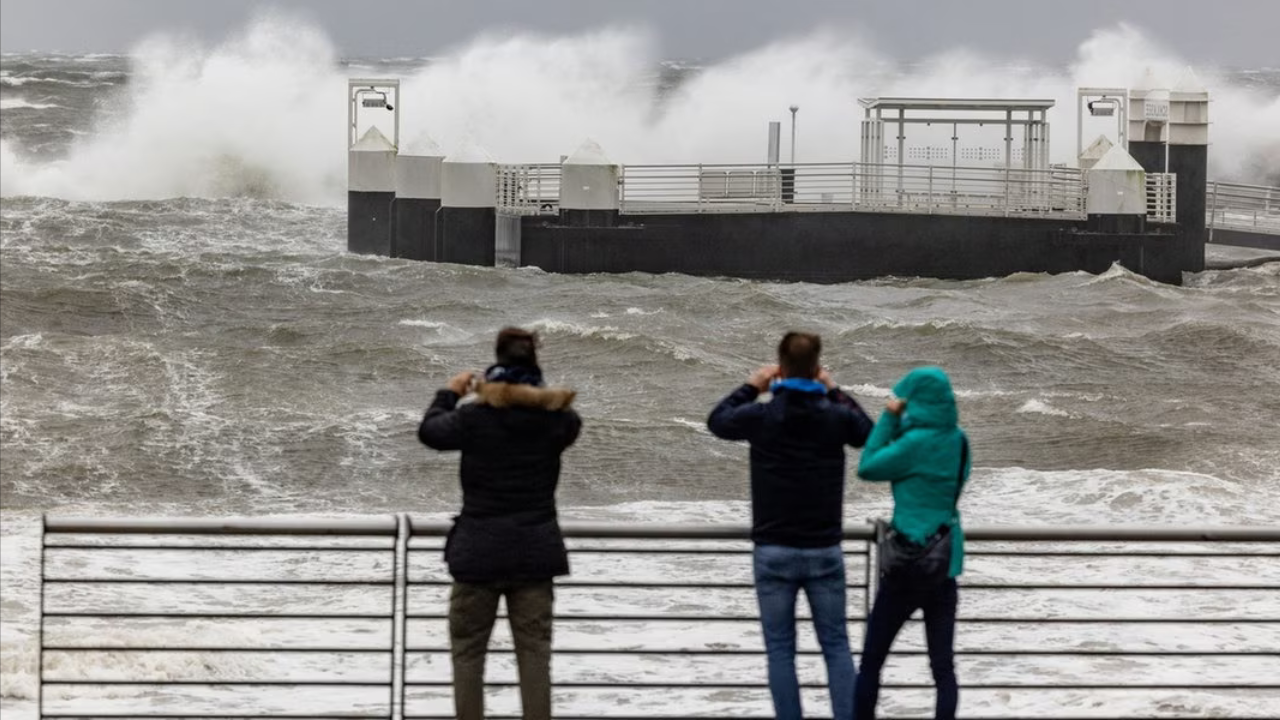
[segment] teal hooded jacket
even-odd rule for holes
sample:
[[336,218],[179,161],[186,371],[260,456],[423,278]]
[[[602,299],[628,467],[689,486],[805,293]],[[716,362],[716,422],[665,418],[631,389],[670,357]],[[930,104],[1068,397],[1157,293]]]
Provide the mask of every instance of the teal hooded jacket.
[[952,549],[950,577],[957,577],[963,570],[964,538],[956,502],[970,472],[971,462],[967,459],[961,469],[962,445],[968,441],[959,426],[955,396],[948,376],[938,367],[922,367],[911,370],[893,389],[895,395],[907,403],[901,415],[885,411],[879,418],[861,453],[858,475],[862,480],[891,482],[894,501],[892,526],[914,542],[922,543],[943,525],[951,527]]

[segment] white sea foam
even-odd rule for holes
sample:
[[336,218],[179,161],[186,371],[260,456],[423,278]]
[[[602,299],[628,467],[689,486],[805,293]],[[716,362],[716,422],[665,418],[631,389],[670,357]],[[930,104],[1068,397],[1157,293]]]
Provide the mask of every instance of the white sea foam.
[[1072,417],[1071,413],[1054,407],[1045,401],[1037,399],[1030,399],[1023,403],[1015,412],[1022,414],[1037,414],[1050,416],[1067,418]]
[[0,100],[0,110],[25,109],[50,109],[60,107],[59,105],[50,103],[38,103],[29,101],[23,98],[5,98]]
[[[612,159],[622,162],[757,162],[763,159],[762,129],[795,102],[802,107],[796,158],[802,162],[855,160],[858,153],[858,96],[1052,97],[1053,161],[1068,162],[1075,156],[1075,89],[1079,86],[1134,86],[1149,66],[1166,85],[1178,83],[1186,63],[1134,27],[1122,25],[1096,31],[1082,42],[1069,68],[1019,65],[961,48],[944,51],[911,65],[896,65],[858,34],[823,32],[783,39],[702,68],[666,97],[657,98],[651,78],[661,56],[660,39],[640,30],[608,29],[567,36],[520,34],[481,36],[404,79],[404,140],[430,135],[449,152],[471,137],[503,162],[547,162],[573,150],[588,136],[598,139]],[[250,194],[339,205],[345,182],[342,94],[332,91],[346,80],[327,36],[307,21],[266,14],[214,49],[174,36],[155,36],[134,49],[124,115],[104,122],[61,163],[19,162],[9,139],[0,150],[7,157],[3,195],[30,194],[89,199],[148,198]],[[1257,180],[1280,167],[1280,95],[1237,87],[1211,68],[1200,68],[1200,78],[1212,94],[1214,128],[1210,175]]]
[[636,338],[636,334],[622,331],[618,327],[610,325],[602,326],[587,326],[567,321],[551,319],[541,319],[528,324],[531,329],[550,335],[565,335],[583,338],[593,338],[605,340],[624,341]]

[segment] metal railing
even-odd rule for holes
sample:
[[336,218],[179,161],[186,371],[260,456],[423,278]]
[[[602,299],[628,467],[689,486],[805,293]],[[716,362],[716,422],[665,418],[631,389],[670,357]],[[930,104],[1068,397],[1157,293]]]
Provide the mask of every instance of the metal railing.
[[1275,187],[1219,182],[1211,182],[1208,187],[1207,210],[1207,223],[1212,240],[1212,230],[1219,229],[1280,234],[1280,187]]
[[[439,554],[448,524],[401,516],[364,520],[46,520],[42,545],[41,718],[319,717],[436,720],[453,717],[447,627],[448,578]],[[1088,717],[1272,717],[1280,703],[1280,528],[990,527],[971,529],[955,651],[967,718],[1071,717],[1084,707]],[[742,526],[594,524],[565,523],[575,573],[557,583],[554,678],[556,717],[566,720],[638,718],[764,718],[770,710],[752,582],[748,528]],[[885,717],[911,717],[931,705],[932,691],[917,621],[900,637],[885,676]],[[850,526],[846,531],[851,640],[856,654],[876,583],[872,527]],[[517,678],[509,631],[499,622],[488,667],[490,718],[518,718]],[[825,710],[823,663],[811,631],[801,623],[798,664],[806,706]]]
[[1150,221],[1162,223],[1171,223],[1176,222],[1176,175],[1168,173],[1147,173],[1146,178],[1146,195],[1147,217]]
[[498,165],[496,169],[496,208],[499,212],[521,215],[554,214],[558,212],[560,194],[561,166],[557,164],[527,164],[523,165]]
[[864,163],[825,163],[775,166],[761,165],[624,165],[621,170],[620,208],[623,213],[641,214],[731,212],[819,211],[823,210],[992,215],[1034,215],[1079,218],[1085,217],[1083,175],[1076,169],[1027,170],[1003,168],[943,167],[920,165],[883,165]]

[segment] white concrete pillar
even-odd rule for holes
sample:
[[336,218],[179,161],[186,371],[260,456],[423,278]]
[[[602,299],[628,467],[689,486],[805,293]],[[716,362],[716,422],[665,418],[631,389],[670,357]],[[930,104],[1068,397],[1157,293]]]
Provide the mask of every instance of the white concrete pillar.
[[446,157],[442,163],[440,224],[438,228],[441,242],[441,261],[475,265],[494,266],[495,251],[497,179],[496,164],[491,156],[478,145],[468,142],[456,152]]
[[609,159],[595,141],[587,140],[561,164],[560,197],[561,219],[563,224],[577,226],[601,226],[610,227],[615,225],[620,206],[620,167]]
[[1146,202],[1146,173],[1138,162],[1122,147],[1117,145],[1108,150],[1087,172],[1087,184],[1086,209],[1091,229],[1113,233],[1135,233],[1144,231],[1147,211]]
[[396,192],[394,234],[392,256],[417,260],[434,261],[438,259],[436,216],[441,206],[441,196],[444,153],[429,137],[402,147],[396,163]]
[[375,127],[371,127],[348,151],[348,251],[386,256],[391,255],[392,239],[392,208],[396,193],[396,147]]

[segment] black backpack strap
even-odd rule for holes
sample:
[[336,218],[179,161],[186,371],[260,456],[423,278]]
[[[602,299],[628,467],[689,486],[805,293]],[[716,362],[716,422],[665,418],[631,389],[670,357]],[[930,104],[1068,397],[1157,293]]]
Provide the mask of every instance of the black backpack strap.
[[957,485],[953,507],[958,504],[965,480],[965,468],[968,464],[969,448],[967,437],[962,434],[962,449],[957,480]]

